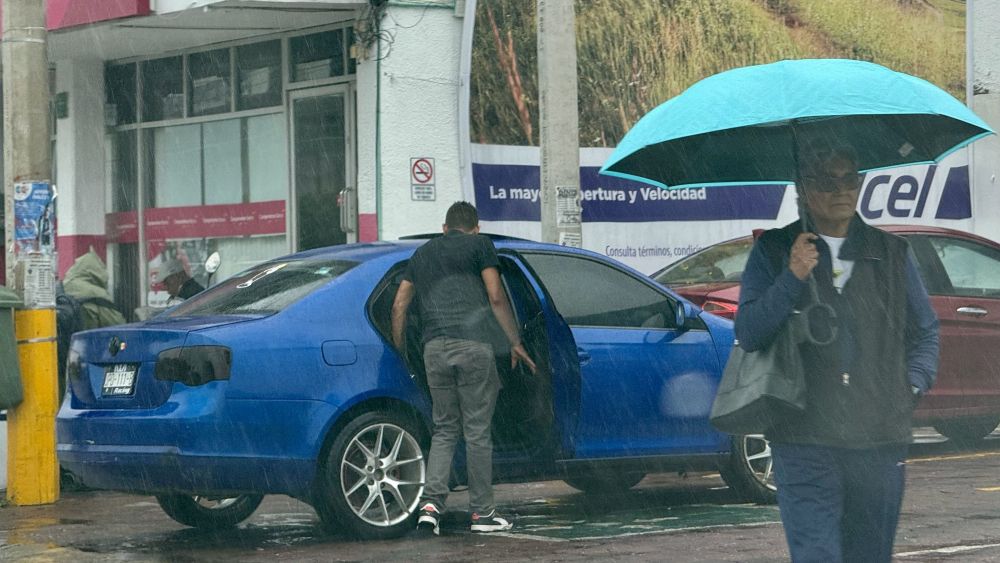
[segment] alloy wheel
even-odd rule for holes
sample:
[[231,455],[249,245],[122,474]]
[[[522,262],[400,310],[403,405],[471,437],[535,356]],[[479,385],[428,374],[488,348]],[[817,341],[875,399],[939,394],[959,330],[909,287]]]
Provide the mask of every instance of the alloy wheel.
[[744,461],[755,479],[762,485],[773,491],[777,489],[774,478],[772,453],[769,442],[761,433],[742,436],[744,457]]
[[400,426],[389,423],[376,423],[364,428],[353,437],[345,449],[340,464],[340,477],[341,489],[347,504],[358,518],[370,525],[380,527],[394,526],[407,519],[415,510],[423,491],[425,478],[425,465],[422,451],[416,438]]

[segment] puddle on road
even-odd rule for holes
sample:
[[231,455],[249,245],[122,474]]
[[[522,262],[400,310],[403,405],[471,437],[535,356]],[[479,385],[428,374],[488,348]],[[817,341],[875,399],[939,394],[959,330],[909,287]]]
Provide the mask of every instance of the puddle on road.
[[564,523],[558,518],[533,517],[529,520],[522,517],[517,518],[515,528],[505,535],[513,537],[523,536],[558,541],[603,539],[623,536],[705,528],[774,524],[781,523],[777,507],[750,505],[690,505],[653,507],[615,511],[603,514],[599,520],[568,523]]

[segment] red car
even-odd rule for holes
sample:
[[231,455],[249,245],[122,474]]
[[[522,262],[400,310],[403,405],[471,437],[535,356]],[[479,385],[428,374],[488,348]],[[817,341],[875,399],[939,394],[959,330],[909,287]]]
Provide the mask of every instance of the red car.
[[[1000,244],[969,233],[945,228],[914,226],[879,226],[883,230],[905,237],[910,243],[940,322],[940,365],[935,387],[920,402],[914,420],[920,425],[931,425],[942,434],[956,441],[973,441],[990,434],[1000,423]],[[670,287],[708,312],[729,318],[737,314],[741,274],[753,244],[753,236],[747,236],[714,245],[681,260],[652,275],[659,282]]]

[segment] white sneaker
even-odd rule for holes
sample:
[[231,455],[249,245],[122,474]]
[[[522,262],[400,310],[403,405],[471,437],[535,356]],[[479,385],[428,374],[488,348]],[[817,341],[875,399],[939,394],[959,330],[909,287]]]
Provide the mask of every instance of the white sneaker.
[[473,513],[470,528],[472,532],[480,532],[485,533],[511,530],[514,524],[505,518],[498,515],[495,509],[486,515],[480,515],[477,513]]

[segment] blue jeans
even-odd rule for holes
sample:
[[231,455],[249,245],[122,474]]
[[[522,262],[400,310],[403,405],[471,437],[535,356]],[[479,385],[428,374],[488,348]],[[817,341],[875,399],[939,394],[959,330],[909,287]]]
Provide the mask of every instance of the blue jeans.
[[902,502],[905,480],[906,444],[870,449],[850,449],[798,444],[771,442],[780,512],[793,563],[890,562]]
[[464,436],[471,512],[488,515],[494,506],[492,484],[493,459],[492,420],[498,393],[501,387],[492,346],[482,342],[444,337],[439,337],[425,343],[424,356],[427,379],[431,394],[434,428],[428,462],[424,501],[432,501],[443,513],[449,490],[449,480],[456,445],[460,436]]

